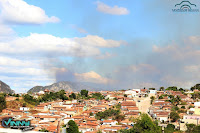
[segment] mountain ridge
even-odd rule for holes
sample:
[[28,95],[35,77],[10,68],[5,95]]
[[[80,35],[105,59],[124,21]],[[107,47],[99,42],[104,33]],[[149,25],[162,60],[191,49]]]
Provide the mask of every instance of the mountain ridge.
[[14,93],[14,90],[11,89],[9,85],[8,85],[4,82],[0,80],[0,92],[3,93]]
[[43,90],[47,89],[51,91],[58,91],[62,90],[69,91],[81,91],[82,89],[86,89],[90,91],[94,90],[99,91],[97,90],[102,90],[102,89],[95,87],[93,86],[95,85],[91,85],[91,86],[85,83],[78,82],[64,81],[59,81],[61,82],[54,83],[50,85],[44,86],[35,86],[30,89],[27,93],[35,93],[41,91],[45,91]]

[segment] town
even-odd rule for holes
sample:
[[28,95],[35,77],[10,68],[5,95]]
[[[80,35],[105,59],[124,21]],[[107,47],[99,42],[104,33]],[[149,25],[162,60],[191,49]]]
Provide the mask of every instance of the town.
[[[12,117],[15,120],[24,120],[29,121],[34,128],[30,131],[42,132],[65,133],[111,133],[148,132],[156,133],[163,132],[165,133],[182,132],[194,133],[199,132],[200,128],[199,124],[200,112],[200,85],[198,84],[187,90],[173,86],[167,88],[161,87],[157,90],[154,88],[144,89],[132,89],[112,91],[94,91],[82,90],[79,92],[72,92],[61,90],[57,92],[46,90],[34,93],[20,94],[11,94],[1,93],[0,99],[1,103],[0,109],[1,113],[0,117],[1,121],[6,118]],[[5,128],[1,124],[0,131],[14,130],[18,131],[17,129]],[[144,124],[148,122],[148,126]]]

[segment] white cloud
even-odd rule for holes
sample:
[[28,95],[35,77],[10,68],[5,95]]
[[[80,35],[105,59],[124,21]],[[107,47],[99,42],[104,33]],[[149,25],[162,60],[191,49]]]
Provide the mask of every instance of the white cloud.
[[80,73],[75,73],[75,75],[78,80],[78,81],[83,82],[90,82],[94,83],[107,84],[113,82],[113,80],[106,78],[103,77],[97,73],[93,71],[89,71],[91,72],[84,73],[78,74]]
[[14,37],[15,33],[15,31],[11,28],[4,24],[0,22],[0,41],[5,41],[10,40]]
[[23,75],[36,76],[40,76],[45,74],[46,76],[46,73],[44,72],[45,71],[39,68],[34,68],[28,67],[30,68],[15,67],[0,67],[0,73],[3,74],[3,73],[7,74],[11,74],[15,75],[18,74]]
[[115,5],[114,7],[111,7],[101,2],[97,2],[97,10],[100,12],[107,13],[105,14],[119,15],[125,15],[129,14],[129,13],[128,9],[127,9],[123,7],[119,7]]
[[0,0],[0,11],[1,9],[0,19],[3,21],[16,24],[41,24],[50,22],[55,23],[55,22],[59,22],[59,18],[58,18],[54,16],[49,17],[46,15],[44,10],[39,7],[32,5],[27,4],[25,1],[21,0]]
[[98,55],[94,58],[99,59],[105,59],[110,58],[115,56],[117,56],[108,52],[105,52],[107,53],[100,55]]
[[15,33],[11,28],[5,25],[1,24],[0,25],[0,36],[9,36]]
[[[0,76],[0,80],[1,80],[8,84],[13,89],[17,92],[23,92],[27,91],[34,86],[39,85],[47,85],[51,84],[55,82],[54,75],[48,75],[45,69],[43,69],[40,65],[41,60],[40,59],[32,60],[20,58],[18,59],[13,57],[0,56],[0,71],[1,75]],[[21,89],[24,88],[23,90]]]
[[16,77],[6,76],[2,76],[1,74],[0,79],[11,87],[11,89],[15,90],[15,92],[20,93],[18,92],[22,93],[26,92],[30,89],[35,86],[44,86],[49,85],[55,82],[55,80],[48,77],[42,76],[35,77],[31,76]]
[[33,63],[33,61],[22,60],[21,58],[21,60],[19,59],[9,57],[1,56],[0,57],[0,66],[5,66],[9,67],[7,66],[18,67],[28,67],[39,66],[35,63]]
[[32,33],[30,36],[26,37],[20,37],[15,40],[9,42],[1,43],[0,44],[0,52],[6,54],[20,54],[33,55],[37,56],[41,54],[44,55],[49,55],[53,54],[53,56],[95,56],[101,54],[100,50],[98,49],[101,47],[119,47],[123,41],[106,40],[100,37],[96,36],[89,35],[85,37],[81,38],[63,38],[57,37],[47,34],[42,34]]
[[76,43],[84,44],[89,46],[102,47],[109,47],[107,48],[111,47],[109,48],[114,47],[118,47],[123,43],[124,43],[123,41],[107,40],[106,40],[103,38],[98,36],[90,35],[85,36],[87,37],[79,38],[74,38],[74,41],[78,42]]

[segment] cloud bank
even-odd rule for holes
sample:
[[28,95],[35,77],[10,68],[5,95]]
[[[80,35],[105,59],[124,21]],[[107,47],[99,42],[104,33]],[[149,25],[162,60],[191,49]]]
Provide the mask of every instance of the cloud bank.
[[116,15],[125,15],[129,14],[129,13],[128,9],[123,7],[119,7],[115,5],[114,7],[111,7],[107,5],[102,2],[99,2],[98,0],[97,5],[97,11],[107,14]]

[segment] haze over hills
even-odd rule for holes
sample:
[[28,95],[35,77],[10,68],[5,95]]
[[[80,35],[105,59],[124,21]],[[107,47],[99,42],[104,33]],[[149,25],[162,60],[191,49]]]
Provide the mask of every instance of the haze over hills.
[[69,91],[81,91],[82,89],[86,89],[90,91],[94,90],[96,91],[105,90],[104,88],[100,88],[96,87],[98,85],[86,83],[74,82],[67,81],[63,81],[61,82],[55,83],[51,85],[47,86],[36,86],[32,88],[27,92],[29,93],[33,93],[41,91],[45,91],[43,90],[47,89],[51,91],[58,91],[62,90]]
[[10,86],[0,80],[0,92],[3,93],[14,93],[14,90],[11,89]]

